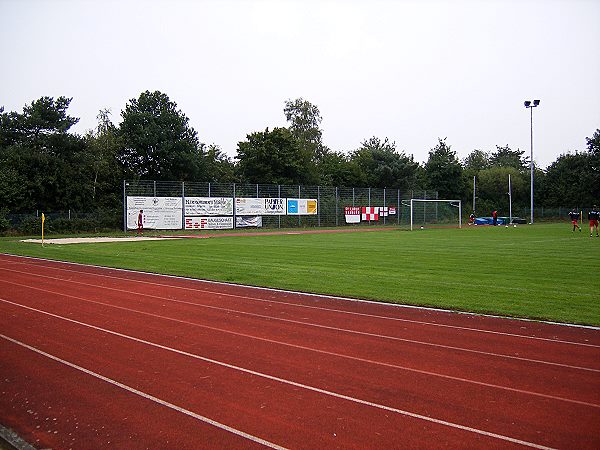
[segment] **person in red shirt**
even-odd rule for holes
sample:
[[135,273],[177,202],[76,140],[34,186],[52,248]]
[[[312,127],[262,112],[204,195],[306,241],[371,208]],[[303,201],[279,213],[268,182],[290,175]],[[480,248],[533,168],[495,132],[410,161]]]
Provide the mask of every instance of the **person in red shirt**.
[[600,212],[598,209],[597,205],[594,205],[592,210],[588,211],[588,217],[590,228],[590,237],[592,237],[594,228],[595,228],[596,233],[596,237],[599,237],[598,227],[599,225],[600,216]]
[[494,226],[497,226],[497,219],[498,217],[497,210],[494,209],[492,213],[493,223]]
[[580,227],[578,222],[580,217],[580,213],[575,209],[577,208],[573,208],[571,212],[569,212],[569,217],[570,217],[573,228],[572,232],[574,232],[576,228],[579,228],[580,233],[581,231],[581,227]]
[[143,210],[140,210],[138,215],[137,224],[137,230],[138,234],[142,234],[143,232]]

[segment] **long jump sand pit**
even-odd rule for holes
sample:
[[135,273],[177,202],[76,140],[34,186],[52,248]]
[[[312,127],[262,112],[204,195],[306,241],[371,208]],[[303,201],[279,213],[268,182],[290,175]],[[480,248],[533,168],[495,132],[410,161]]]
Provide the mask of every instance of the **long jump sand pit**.
[[[69,238],[60,238],[44,239],[43,244],[70,244],[93,243],[120,242],[135,241],[151,241],[172,239],[177,237],[163,237],[157,236],[153,237],[136,236],[134,237],[91,237]],[[25,239],[20,242],[37,243],[42,243],[42,239]]]

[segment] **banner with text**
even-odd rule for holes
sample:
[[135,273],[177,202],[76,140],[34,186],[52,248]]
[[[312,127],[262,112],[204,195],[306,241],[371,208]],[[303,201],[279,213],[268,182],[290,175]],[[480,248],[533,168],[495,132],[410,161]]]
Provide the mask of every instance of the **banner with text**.
[[185,197],[185,216],[206,216],[233,215],[233,198],[227,197]]
[[248,216],[267,215],[286,215],[286,205],[285,198],[236,198],[235,201],[236,215]]
[[148,229],[182,229],[182,197],[147,197],[127,196],[127,229],[137,229],[138,218],[141,214],[142,218],[143,228]]
[[220,217],[211,216],[207,217],[185,217],[185,229],[229,229],[233,229],[233,216],[225,217]]
[[361,219],[361,207],[345,207],[344,209],[345,219],[346,223],[360,223]]
[[317,215],[317,199],[297,199],[287,198],[287,215]]

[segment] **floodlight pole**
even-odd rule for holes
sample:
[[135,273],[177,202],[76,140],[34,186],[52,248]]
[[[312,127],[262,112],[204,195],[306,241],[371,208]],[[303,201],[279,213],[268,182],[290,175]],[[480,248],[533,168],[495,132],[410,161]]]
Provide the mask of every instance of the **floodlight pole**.
[[526,108],[530,109],[530,170],[531,174],[530,185],[530,215],[531,213],[530,223],[533,224],[534,222],[534,170],[533,147],[533,108],[538,106],[540,104],[540,100],[533,100],[533,102],[529,101],[525,101],[524,104]]

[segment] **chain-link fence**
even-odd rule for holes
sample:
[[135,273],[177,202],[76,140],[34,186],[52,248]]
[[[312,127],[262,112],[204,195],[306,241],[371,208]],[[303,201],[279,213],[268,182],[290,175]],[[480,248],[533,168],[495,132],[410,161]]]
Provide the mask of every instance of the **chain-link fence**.
[[[410,198],[438,199],[437,191],[411,190],[317,186],[194,182],[172,182],[139,180],[123,182],[123,206],[119,209],[106,209],[94,211],[44,211],[51,232],[66,233],[124,229],[124,218],[127,213],[126,198],[130,196],[149,197],[182,197],[276,198],[317,199],[317,215],[262,215],[262,226],[268,228],[323,227],[347,226],[344,207],[388,207],[395,210],[395,214],[380,217],[378,221],[361,221],[361,226],[386,225],[410,227]],[[27,214],[12,214],[8,211],[0,211],[0,233],[14,230],[23,234],[30,234],[38,232],[41,211],[33,211]],[[535,207],[533,219],[537,222],[567,220],[572,208],[560,207]],[[512,217],[520,217],[529,221],[531,210],[527,207],[513,206]],[[463,202],[463,224],[470,213],[469,202]],[[587,212],[591,209],[591,205],[577,208],[587,219]],[[478,216],[492,215],[483,213],[478,211]],[[508,216],[508,210],[498,213]]]
[[325,227],[346,226],[344,208],[349,206],[370,207],[390,207],[396,213],[381,217],[376,221],[366,221],[362,225],[410,225],[410,206],[406,201],[412,198],[437,199],[437,191],[414,190],[402,191],[395,189],[289,185],[192,182],[165,182],[141,180],[142,181],[125,181],[123,187],[124,209],[127,197],[212,197],[312,199],[317,200],[317,215],[262,215],[262,226],[268,228]]

